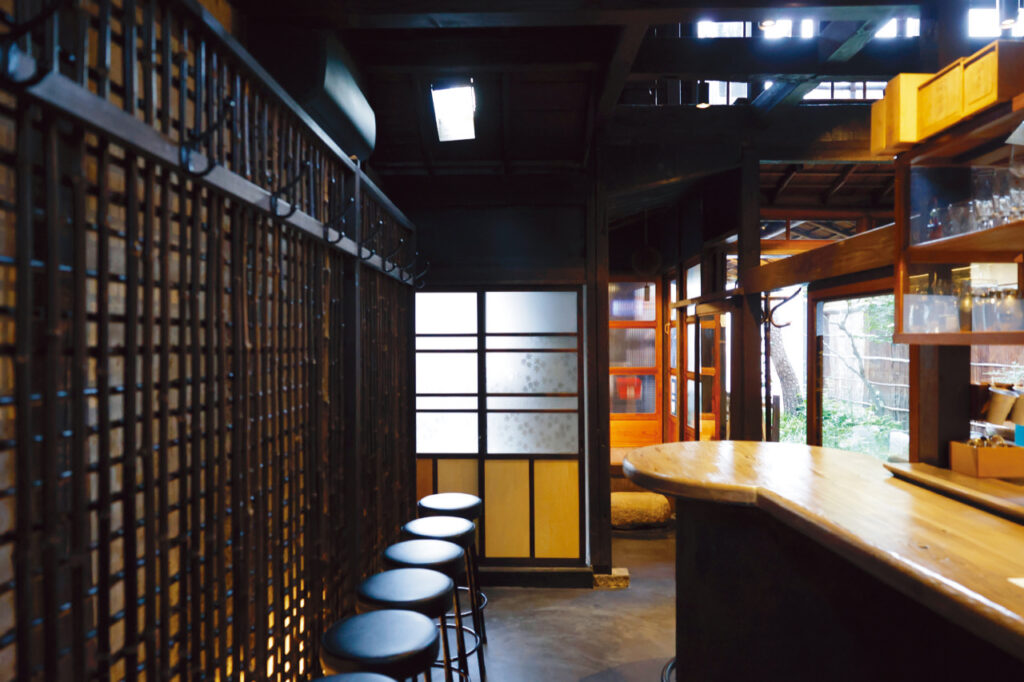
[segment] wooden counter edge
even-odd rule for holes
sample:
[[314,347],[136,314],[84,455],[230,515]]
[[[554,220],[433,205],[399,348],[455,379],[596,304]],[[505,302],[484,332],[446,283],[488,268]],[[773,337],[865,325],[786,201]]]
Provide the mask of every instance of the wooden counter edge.
[[756,506],[758,498],[758,491],[756,487],[724,484],[711,484],[704,482],[684,482],[668,474],[663,475],[641,471],[634,466],[627,453],[622,465],[626,477],[638,485],[658,493],[688,499],[751,506]]

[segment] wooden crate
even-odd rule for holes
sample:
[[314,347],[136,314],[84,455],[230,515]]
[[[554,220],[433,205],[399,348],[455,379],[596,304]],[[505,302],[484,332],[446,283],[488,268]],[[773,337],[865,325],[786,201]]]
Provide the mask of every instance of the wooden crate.
[[905,73],[898,75],[887,84],[884,98],[872,104],[871,152],[876,155],[891,154],[906,150],[921,139],[918,133],[918,87],[935,74]]
[[950,443],[950,462],[952,470],[959,473],[977,477],[1006,478],[1024,477],[1024,447],[974,447],[964,443],[954,441]]
[[964,58],[960,58],[920,84],[917,91],[917,132],[920,139],[926,138],[948,127],[963,118],[963,70]]
[[871,122],[870,151],[872,155],[884,155],[889,153],[887,142],[887,99],[883,98],[874,102],[871,108]]
[[1024,91],[1024,42],[1000,40],[992,43],[964,60],[963,82],[963,115],[970,115],[996,103],[1009,100]]

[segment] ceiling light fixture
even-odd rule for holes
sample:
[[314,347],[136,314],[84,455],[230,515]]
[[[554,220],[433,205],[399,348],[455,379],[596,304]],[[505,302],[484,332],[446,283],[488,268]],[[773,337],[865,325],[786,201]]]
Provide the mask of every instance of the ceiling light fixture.
[[768,19],[763,19],[758,22],[758,28],[763,31],[773,27],[776,25],[776,20],[771,18],[766,18]]

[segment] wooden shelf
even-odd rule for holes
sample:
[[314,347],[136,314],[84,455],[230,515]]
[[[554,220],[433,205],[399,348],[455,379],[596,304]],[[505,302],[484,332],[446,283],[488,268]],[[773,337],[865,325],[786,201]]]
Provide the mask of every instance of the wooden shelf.
[[955,332],[933,333],[894,333],[893,342],[899,344],[924,345],[1024,345],[1024,331],[993,331],[989,332]]
[[[1012,262],[1024,252],[1024,219],[1010,223],[973,232],[941,238],[925,243],[912,245],[907,248],[908,261],[917,263],[928,262],[959,263],[964,262]],[[989,260],[977,260],[982,257]]]
[[897,477],[1003,516],[1019,523],[1024,523],[1024,486],[1020,480],[1009,480],[976,478],[922,463],[886,464],[886,468]]

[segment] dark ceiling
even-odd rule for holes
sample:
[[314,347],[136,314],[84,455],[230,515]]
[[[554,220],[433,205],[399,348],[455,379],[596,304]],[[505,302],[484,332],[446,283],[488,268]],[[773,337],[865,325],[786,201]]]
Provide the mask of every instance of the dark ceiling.
[[[821,80],[887,80],[898,72],[919,70],[928,52],[923,40],[872,41],[873,32],[892,17],[921,15],[918,3],[894,4],[874,1],[786,3],[785,17],[817,19],[818,35],[811,40],[783,39],[767,43],[756,29],[752,38],[707,41],[693,37],[696,19],[755,20],[783,12],[763,0],[734,0],[725,8],[688,0],[546,0],[403,0],[399,1],[249,0],[237,5],[248,19],[279,21],[335,30],[360,70],[366,94],[377,115],[378,143],[369,166],[384,181],[394,176],[563,174],[585,172],[599,162],[607,178],[611,214],[618,217],[672,203],[694,180],[735,163],[740,143],[755,145],[763,162],[763,199],[773,204],[798,199],[824,205],[891,204],[891,165],[868,154],[869,113],[867,103],[812,107],[802,103],[803,94]],[[476,140],[439,143],[429,94],[431,85],[452,77],[471,77],[477,90]],[[697,79],[749,79],[755,82],[747,105],[694,109]],[[759,94],[757,81],[771,79],[778,85]]]

